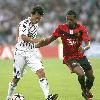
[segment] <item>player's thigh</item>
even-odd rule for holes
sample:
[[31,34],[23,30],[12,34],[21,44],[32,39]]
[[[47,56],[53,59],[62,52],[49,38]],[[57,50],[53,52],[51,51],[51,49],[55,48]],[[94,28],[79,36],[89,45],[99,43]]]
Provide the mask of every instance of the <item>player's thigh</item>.
[[76,73],[76,74],[81,76],[84,75],[84,71],[80,65],[77,61],[76,59],[70,59],[67,61],[67,65],[71,70],[72,72]]
[[36,73],[38,70],[43,69],[44,69],[41,59],[35,55],[33,55],[28,57],[27,58],[27,64],[31,69],[32,71]]
[[77,59],[72,59],[74,58],[70,59],[66,62],[67,65],[70,69],[74,69],[76,67],[80,67],[80,64],[75,60]]
[[92,72],[92,67],[90,63],[86,57],[82,57],[84,58],[81,58],[77,60],[78,62],[84,70],[86,72],[90,71],[91,70]]
[[23,73],[23,72],[25,65],[25,59],[23,55],[24,55],[24,52],[22,52],[18,51],[20,52],[15,52],[14,57],[14,61],[13,68],[14,66],[13,76],[16,78],[20,78]]

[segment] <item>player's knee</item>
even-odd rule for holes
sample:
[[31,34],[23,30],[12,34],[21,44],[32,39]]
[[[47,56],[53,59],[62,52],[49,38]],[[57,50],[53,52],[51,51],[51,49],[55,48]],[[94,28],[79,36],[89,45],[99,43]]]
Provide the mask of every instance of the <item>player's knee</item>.
[[79,82],[83,82],[85,79],[85,75],[81,75],[83,76],[78,76],[78,80]]
[[83,73],[78,76],[81,78],[85,78],[85,74]]
[[12,82],[11,83],[10,81],[9,86],[16,87],[18,85],[16,83]]
[[39,78],[44,78],[45,77],[45,73],[43,69],[41,69],[37,71],[36,74],[37,74]]
[[80,66],[76,66],[73,70],[79,77],[80,75],[80,77],[85,75],[84,71]]
[[88,77],[89,80],[94,81],[95,79],[94,75],[92,75]]
[[19,82],[20,78],[13,78],[12,82],[15,84],[17,84]]
[[83,79],[85,79],[85,75],[83,74],[81,75],[79,75],[78,78]]
[[21,77],[22,73],[21,74],[21,69],[18,67],[14,67],[13,76],[13,78],[17,80],[18,79]]

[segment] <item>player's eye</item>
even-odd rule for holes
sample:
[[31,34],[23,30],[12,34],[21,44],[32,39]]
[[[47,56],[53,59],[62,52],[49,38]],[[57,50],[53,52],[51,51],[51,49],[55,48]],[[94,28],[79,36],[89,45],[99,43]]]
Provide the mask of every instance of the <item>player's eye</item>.
[[67,21],[74,21],[74,18],[72,16],[68,16],[66,17]]

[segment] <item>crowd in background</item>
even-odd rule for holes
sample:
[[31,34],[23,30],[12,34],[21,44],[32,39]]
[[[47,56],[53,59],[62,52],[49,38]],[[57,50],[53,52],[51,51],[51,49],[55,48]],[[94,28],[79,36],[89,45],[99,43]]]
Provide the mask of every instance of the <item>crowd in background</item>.
[[16,41],[15,40],[16,32],[18,23],[22,20],[30,16],[30,10],[33,5],[37,5],[38,4],[43,6],[44,8],[45,14],[43,20],[40,21],[38,32],[40,36],[46,37],[51,34],[58,24],[63,23],[67,20],[65,18],[67,10],[70,9],[74,9],[77,13],[79,16],[79,21],[85,25],[88,26],[89,31],[89,35],[90,33],[92,39],[90,40],[93,42],[100,42],[100,6],[100,1],[98,0],[0,0],[0,45],[5,45],[7,44],[14,45]]

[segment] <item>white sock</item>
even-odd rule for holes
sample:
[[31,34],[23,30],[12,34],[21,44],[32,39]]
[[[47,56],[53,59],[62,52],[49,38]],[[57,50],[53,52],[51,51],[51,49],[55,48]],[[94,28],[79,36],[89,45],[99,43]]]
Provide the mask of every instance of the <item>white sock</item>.
[[14,83],[10,82],[9,84],[8,93],[7,97],[9,98],[12,97],[13,94],[16,87],[16,85]]
[[41,87],[43,92],[45,96],[45,98],[47,98],[49,94],[49,88],[48,83],[46,78],[41,78],[40,80],[39,78],[40,87]]

